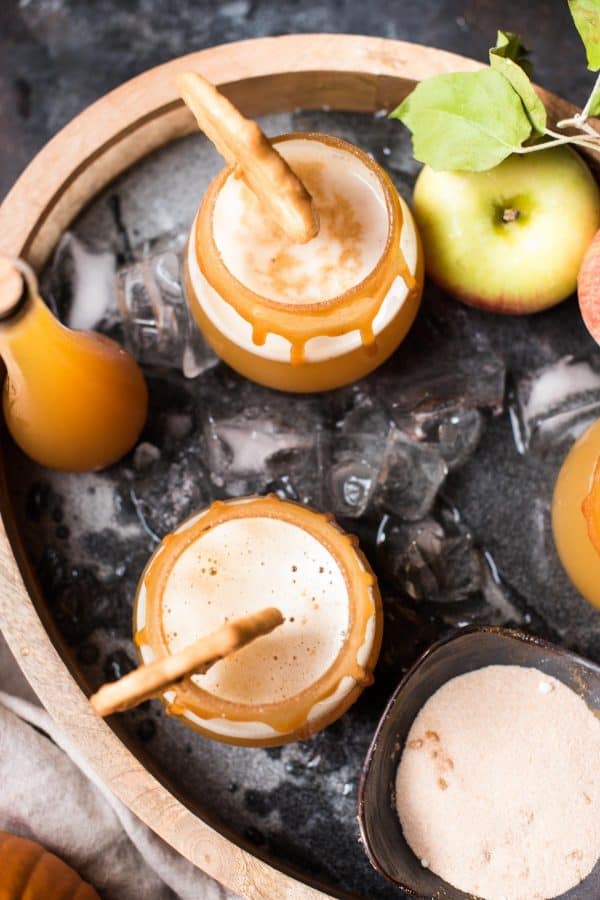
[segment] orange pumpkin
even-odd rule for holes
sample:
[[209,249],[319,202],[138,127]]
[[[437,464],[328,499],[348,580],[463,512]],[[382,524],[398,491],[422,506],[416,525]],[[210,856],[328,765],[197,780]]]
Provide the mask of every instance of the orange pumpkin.
[[99,895],[88,883],[84,882],[74,870],[52,853],[48,852],[39,843],[0,831],[0,900],[100,900]]

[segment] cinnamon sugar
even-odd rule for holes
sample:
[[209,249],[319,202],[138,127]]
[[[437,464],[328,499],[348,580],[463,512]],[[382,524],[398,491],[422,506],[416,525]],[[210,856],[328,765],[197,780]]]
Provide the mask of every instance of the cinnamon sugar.
[[600,721],[578,695],[557,680],[533,668],[513,666],[491,666],[451,679],[428,700],[417,716],[410,730],[396,777],[396,805],[406,840],[418,858],[444,880],[485,900],[541,900],[553,898],[575,886],[590,873],[600,854]]

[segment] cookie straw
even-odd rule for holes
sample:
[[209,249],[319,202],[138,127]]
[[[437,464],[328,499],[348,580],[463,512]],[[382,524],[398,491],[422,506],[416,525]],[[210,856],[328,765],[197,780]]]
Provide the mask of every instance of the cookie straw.
[[282,624],[285,619],[277,608],[268,608],[225,624],[215,631],[189,645],[179,652],[140,666],[117,681],[103,685],[90,699],[91,705],[100,716],[105,716],[134,707],[145,700],[155,696],[187,675],[204,673],[215,663],[261,636],[266,635]]
[[257,123],[244,117],[236,107],[209,82],[197,73],[180,73],[175,79],[180,95],[197,120],[199,126],[221,154],[257,197],[264,208],[294,243],[305,243],[315,237],[319,229],[318,215],[309,192],[284,159],[273,147]]

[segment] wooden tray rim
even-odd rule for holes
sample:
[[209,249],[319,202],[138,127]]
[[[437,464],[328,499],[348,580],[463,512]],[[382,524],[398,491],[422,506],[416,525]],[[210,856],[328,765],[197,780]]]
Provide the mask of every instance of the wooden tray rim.
[[[441,72],[475,70],[483,64],[456,54],[422,45],[376,37],[335,34],[308,34],[252,39],[209,48],[176,59],[142,73],[93,103],[50,140],[24,171],[0,207],[0,253],[25,257],[38,269],[48,260],[62,232],[88,201],[116,176],[161,145],[193,131],[195,126],[174,90],[174,73],[193,68],[227,90],[250,115],[289,109],[289,99],[303,100],[307,106],[373,112],[400,100],[411,83]],[[39,615],[44,603],[19,535],[7,483],[7,474],[2,454],[0,496],[0,623],[10,648],[42,703],[106,785],[144,822],[184,856],[220,882],[246,898],[305,900],[329,896],[249,853],[197,817],[146,769],[106,723],[96,717]],[[552,117],[568,116],[576,108],[546,91],[540,91]],[[276,93],[259,97],[251,87],[257,79]]]

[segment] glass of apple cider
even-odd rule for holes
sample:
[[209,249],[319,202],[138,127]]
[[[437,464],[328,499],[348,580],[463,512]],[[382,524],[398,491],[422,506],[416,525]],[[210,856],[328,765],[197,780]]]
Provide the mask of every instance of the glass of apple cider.
[[597,420],[575,443],[563,463],[554,490],[552,514],[553,533],[559,557],[567,573],[581,594],[594,605],[600,607],[600,420]]
[[147,663],[173,654],[227,622],[269,606],[278,607],[285,620],[276,630],[215,663],[206,673],[188,676],[162,693],[167,711],[202,733],[223,742],[251,746],[277,745],[308,737],[341,716],[371,681],[381,642],[383,613],[376,579],[356,540],[337,525],[332,517],[272,496],[219,501],[187,520],[165,538],[151,558],[139,582],[134,613],[134,635],[141,661]]
[[212,181],[193,224],[186,257],[186,291],[194,318],[215,352],[242,375],[262,384],[286,391],[321,391],[352,382],[379,366],[398,346],[413,323],[420,301],[423,279],[422,257],[418,235],[410,211],[385,172],[365,152],[340,139],[316,133],[294,133],[275,138],[271,143],[310,193],[320,221],[319,233],[305,244],[294,243],[266,213],[259,200],[231,165]]

